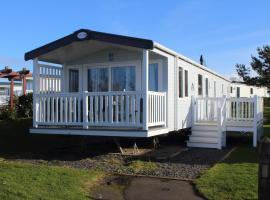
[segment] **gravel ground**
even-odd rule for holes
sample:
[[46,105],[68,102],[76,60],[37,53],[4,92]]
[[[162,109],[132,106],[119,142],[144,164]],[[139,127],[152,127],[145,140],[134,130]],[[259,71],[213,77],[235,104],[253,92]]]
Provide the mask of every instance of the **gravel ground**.
[[[118,154],[111,154],[107,153],[101,155],[91,156],[87,158],[76,159],[72,159],[42,160],[33,158],[31,159],[14,159],[16,160],[20,160],[24,162],[39,163],[51,165],[64,166],[68,166],[76,168],[85,169],[96,169],[103,170],[109,173],[126,174],[130,174],[143,175],[165,177],[188,179],[194,179],[198,177],[202,171],[207,169],[217,162],[222,158],[228,153],[230,149],[217,150],[215,149],[192,148],[182,152],[174,158],[166,160],[158,161],[151,160],[144,158],[140,158],[145,162],[150,161],[155,164],[156,168],[152,170],[146,169],[148,170],[143,169],[136,173],[134,171],[129,165],[132,161],[140,159],[138,157],[126,156],[122,156]],[[76,155],[71,155],[71,157],[76,157]]]

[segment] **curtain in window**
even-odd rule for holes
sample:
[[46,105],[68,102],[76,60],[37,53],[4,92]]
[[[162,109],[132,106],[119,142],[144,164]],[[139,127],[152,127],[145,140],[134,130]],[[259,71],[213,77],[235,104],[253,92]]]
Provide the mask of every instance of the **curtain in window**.
[[152,64],[149,64],[149,72],[148,76],[149,84],[148,82],[149,91],[158,91],[158,64],[156,63]]
[[69,69],[69,92],[79,92],[79,70],[75,69]]
[[109,90],[108,86],[109,80],[108,82],[109,78],[108,68],[97,68],[93,69],[88,69],[88,91],[91,92],[100,92],[107,91]]
[[112,91],[134,91],[135,89],[135,66],[125,66],[121,67],[112,67],[111,72],[112,87]]

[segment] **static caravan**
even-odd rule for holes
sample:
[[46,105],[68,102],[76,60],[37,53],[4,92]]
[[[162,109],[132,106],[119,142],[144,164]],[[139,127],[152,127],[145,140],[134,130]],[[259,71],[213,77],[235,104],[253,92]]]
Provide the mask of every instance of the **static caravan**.
[[253,97],[255,95],[262,97],[268,97],[267,87],[260,87],[248,85],[244,84],[246,83],[233,81],[231,84],[230,92],[230,96],[233,97]]
[[[192,133],[188,142],[188,146],[219,148],[225,145],[226,138],[227,122],[230,122],[230,128],[235,126],[237,130],[253,131],[256,145],[257,137],[257,128],[261,125],[262,117],[261,98],[243,99],[229,98],[231,82],[222,76],[184,56],[169,49],[151,40],[98,32],[85,29],[81,29],[69,35],[26,53],[25,60],[33,60],[34,91],[33,116],[33,127],[29,132],[41,134],[64,134],[119,137],[152,137],[187,128],[192,128]],[[256,132],[254,127],[256,122]]]

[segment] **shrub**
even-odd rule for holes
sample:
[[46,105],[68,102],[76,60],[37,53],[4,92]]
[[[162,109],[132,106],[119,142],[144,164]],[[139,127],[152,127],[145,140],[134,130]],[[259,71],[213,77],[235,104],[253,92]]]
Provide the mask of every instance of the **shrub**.
[[270,97],[265,97],[264,100],[264,106],[266,107],[270,107]]
[[28,94],[24,96],[25,95],[20,96],[17,101],[16,106],[17,113],[17,117],[28,117],[26,118],[32,117],[33,112],[32,111],[33,107],[32,109],[33,103],[33,97],[32,93],[28,93]]
[[5,106],[0,109],[0,119],[3,120],[12,120],[16,119],[17,115],[16,117],[16,109],[11,109],[9,105],[7,106]]

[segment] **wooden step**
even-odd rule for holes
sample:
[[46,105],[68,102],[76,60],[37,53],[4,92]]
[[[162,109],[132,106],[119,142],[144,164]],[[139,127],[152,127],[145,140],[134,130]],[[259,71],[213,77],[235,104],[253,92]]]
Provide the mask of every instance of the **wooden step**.
[[199,130],[192,130],[192,132],[191,136],[204,137],[218,137],[218,132],[216,131],[209,130],[205,131]]
[[218,143],[218,138],[216,137],[200,137],[191,135],[189,138],[189,142],[204,143]]
[[202,130],[210,131],[208,130],[213,131],[217,131],[218,130],[218,126],[216,125],[193,125],[192,130],[199,131],[204,131]]
[[207,148],[211,148],[220,149],[217,143],[206,143],[192,142],[187,142],[187,146],[190,147],[194,147]]

